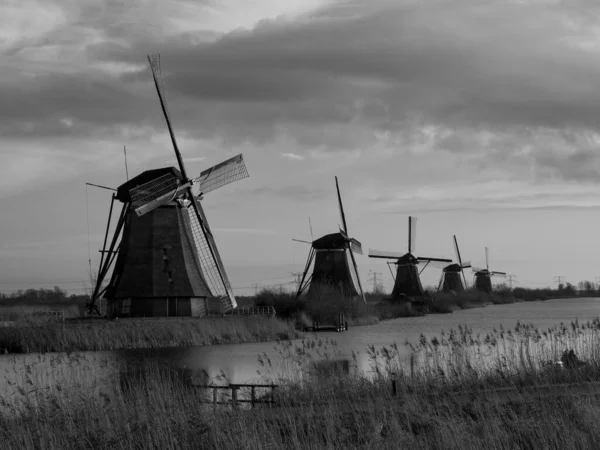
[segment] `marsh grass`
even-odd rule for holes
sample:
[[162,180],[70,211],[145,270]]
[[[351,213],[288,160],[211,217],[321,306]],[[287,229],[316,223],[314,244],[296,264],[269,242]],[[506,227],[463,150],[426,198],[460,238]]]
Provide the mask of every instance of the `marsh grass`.
[[29,324],[0,328],[0,348],[12,353],[93,351],[135,348],[159,348],[196,346],[265,341],[281,339],[294,339],[300,335],[289,322],[275,318],[257,317],[229,317],[227,318],[164,318],[84,321],[80,323],[54,323],[50,322],[37,325]]
[[[121,383],[95,383],[97,368],[80,364],[79,371],[64,370],[56,373],[58,385],[48,386],[40,381],[41,368],[33,362],[19,372],[20,407],[15,407],[15,398],[2,400],[3,414],[0,418],[0,440],[6,448],[32,449],[119,448],[166,448],[357,449],[361,448],[502,449],[540,448],[573,449],[600,448],[600,403],[596,395],[580,396],[557,390],[544,397],[531,394],[526,388],[547,383],[575,383],[598,380],[600,373],[600,318],[584,324],[577,321],[542,330],[527,324],[519,324],[512,330],[497,329],[484,335],[477,335],[464,326],[437,337],[404,344],[412,357],[406,363],[398,346],[368,350],[373,362],[370,374],[315,369],[315,363],[322,360],[336,362],[340,356],[334,341],[317,339],[277,343],[276,347],[296,376],[289,378],[277,395],[278,406],[249,411],[207,407],[200,393],[163,365],[151,359],[143,363],[144,376]],[[588,363],[578,369],[556,370],[544,364],[559,357],[565,349],[572,349]],[[510,386],[521,388],[509,401],[490,401],[483,397],[479,400],[472,394]],[[392,396],[390,386],[392,377],[398,381],[398,396]],[[466,401],[459,398],[469,393]],[[271,362],[262,358],[267,367]]]
[[83,304],[45,304],[33,305],[29,304],[15,305],[4,305],[0,304],[0,321],[7,321],[21,323],[40,323],[52,320],[46,316],[36,316],[36,313],[50,311],[55,311],[62,312],[66,318],[78,317],[82,315],[84,305]]
[[296,294],[280,288],[266,288],[261,290],[255,298],[255,305],[260,306],[273,306],[279,317],[291,319],[298,328],[310,327],[315,320],[323,324],[335,324],[339,313],[345,313],[349,326],[373,325],[383,320],[401,317],[408,317],[416,315],[408,305],[388,301],[385,294],[379,293],[375,294],[369,293],[365,295],[367,301],[366,305],[360,298],[351,298],[344,296],[335,286],[324,283],[312,290],[310,295],[296,298]]

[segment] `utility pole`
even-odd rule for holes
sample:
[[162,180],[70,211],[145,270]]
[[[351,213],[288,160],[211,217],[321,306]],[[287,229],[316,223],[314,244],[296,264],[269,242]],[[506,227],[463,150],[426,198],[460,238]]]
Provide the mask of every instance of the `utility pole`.
[[368,281],[373,283],[373,292],[377,292],[379,288],[379,283],[378,285],[377,277],[378,275],[382,275],[382,273],[370,270],[369,273],[372,274]]
[[508,275],[509,288],[512,290],[513,286],[513,280],[517,281],[516,280],[516,276],[514,275]]
[[562,284],[565,279],[565,277],[563,276],[555,276],[554,279],[555,282],[559,284],[558,285]]
[[256,296],[258,292],[258,287],[261,286],[257,283],[253,283],[251,286],[254,288],[255,292],[255,296]]
[[294,281],[296,285],[296,289],[297,291],[300,287],[301,280],[302,278],[303,272],[294,272],[289,274],[294,277]]

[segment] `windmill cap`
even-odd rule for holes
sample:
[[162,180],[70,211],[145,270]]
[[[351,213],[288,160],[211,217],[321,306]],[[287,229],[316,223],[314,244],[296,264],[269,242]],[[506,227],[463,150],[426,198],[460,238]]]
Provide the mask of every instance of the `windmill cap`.
[[313,248],[317,250],[336,249],[343,249],[347,246],[346,242],[347,242],[343,235],[340,233],[333,233],[324,236],[316,240],[312,243]]
[[145,171],[118,187],[116,197],[120,202],[126,203],[131,202],[130,190],[167,174],[173,174],[176,178],[182,179],[180,171],[174,167],[166,167],[164,168],[154,169]]
[[397,259],[396,264],[416,264],[418,263],[418,259],[410,253],[406,253],[406,254]]
[[461,265],[454,263],[456,264],[451,264],[443,268],[443,272],[461,272],[463,268],[462,269]]

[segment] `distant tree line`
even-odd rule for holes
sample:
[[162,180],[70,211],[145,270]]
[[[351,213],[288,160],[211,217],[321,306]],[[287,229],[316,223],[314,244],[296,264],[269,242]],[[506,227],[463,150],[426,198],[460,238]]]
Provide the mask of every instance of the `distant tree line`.
[[556,289],[550,288],[533,288],[516,287],[512,289],[505,283],[498,284],[494,286],[494,291],[499,294],[509,294],[517,298],[523,299],[527,301],[534,300],[544,300],[556,298],[583,297],[600,297],[600,285],[587,280],[580,281],[575,285],[568,282],[564,283],[560,283]]
[[0,293],[0,306],[29,305],[58,304],[84,304],[89,297],[88,295],[78,295],[72,294],[70,295],[56,285],[53,289],[32,289],[20,290],[8,294]]

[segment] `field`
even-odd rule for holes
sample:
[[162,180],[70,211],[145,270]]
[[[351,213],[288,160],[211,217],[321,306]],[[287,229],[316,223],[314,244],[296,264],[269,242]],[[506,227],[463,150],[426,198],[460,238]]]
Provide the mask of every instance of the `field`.
[[[140,373],[123,377],[120,383],[96,384],[94,371],[78,365],[77,356],[72,354],[74,370],[60,372],[52,386],[47,384],[48,372],[34,363],[19,369],[18,394],[1,400],[0,439],[7,448],[33,449],[118,448],[174,448],[351,449],[417,448],[430,449],[519,449],[523,448],[592,449],[600,447],[600,388],[586,392],[583,388],[600,378],[600,318],[586,324],[573,323],[543,331],[529,325],[518,325],[514,330],[497,330],[483,337],[475,336],[464,326],[440,337],[408,344],[414,354],[408,367],[398,360],[396,348],[370,349],[373,360],[373,372],[368,375],[310,370],[312,358],[306,350],[324,343],[306,341],[296,344],[282,342],[277,345],[282,357],[288,358],[297,375],[282,386],[276,396],[277,406],[258,408],[251,411],[226,406],[215,409],[205,404],[200,391],[156,361],[148,360]],[[560,367],[546,362],[556,360],[569,348],[587,363]],[[334,345],[328,350],[332,361],[337,357]],[[393,395],[392,380],[396,380],[397,392]]]

